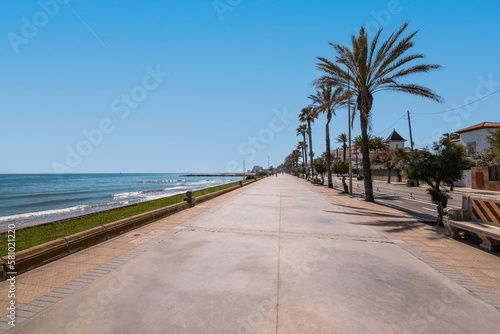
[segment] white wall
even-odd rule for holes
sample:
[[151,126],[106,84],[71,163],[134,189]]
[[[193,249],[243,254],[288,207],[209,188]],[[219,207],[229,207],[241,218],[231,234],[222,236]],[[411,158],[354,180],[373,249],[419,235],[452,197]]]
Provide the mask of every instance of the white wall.
[[[489,136],[491,132],[490,130],[495,130],[493,129],[479,129],[479,130],[462,133],[460,135],[460,143],[468,148],[468,154],[479,152],[479,153],[489,147],[487,140],[487,136]],[[473,144],[475,141],[475,148],[474,152],[469,152],[469,144]]]
[[389,144],[390,149],[403,148],[404,148],[404,141],[390,141]]

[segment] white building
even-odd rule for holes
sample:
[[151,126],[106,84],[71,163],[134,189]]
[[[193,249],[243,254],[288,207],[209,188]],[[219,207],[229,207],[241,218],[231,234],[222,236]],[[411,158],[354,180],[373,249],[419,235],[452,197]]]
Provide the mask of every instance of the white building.
[[395,128],[393,131],[386,140],[386,141],[389,145],[390,150],[391,149],[395,149],[404,148],[404,144],[406,140],[395,131]]
[[486,149],[490,147],[487,138],[492,132],[500,128],[500,123],[490,122],[484,122],[456,131],[461,137],[455,141],[465,146],[469,155],[476,153],[480,153]]

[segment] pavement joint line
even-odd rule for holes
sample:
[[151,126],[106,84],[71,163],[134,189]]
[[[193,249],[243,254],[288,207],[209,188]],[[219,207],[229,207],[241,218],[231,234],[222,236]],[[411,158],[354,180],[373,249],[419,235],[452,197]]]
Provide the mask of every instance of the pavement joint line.
[[55,303],[63,299],[59,297],[55,297],[49,296],[43,295],[45,296],[40,297],[39,300],[44,301],[52,302]]
[[88,273],[81,276],[83,278],[96,279],[101,277],[105,274],[101,274],[93,273],[95,274]]
[[51,302],[41,301],[37,299],[28,304],[26,305],[30,305],[39,306],[40,304],[44,306],[40,306],[42,307],[48,307],[52,305],[53,303]]
[[88,273],[89,274],[94,275],[98,275],[102,276],[110,272],[112,270],[101,269],[97,269],[97,268],[93,270]]
[[74,280],[70,282],[69,282],[62,286],[72,287],[72,286],[80,288],[86,284],[84,283],[78,282],[74,282]]
[[277,277],[277,281],[276,304],[276,333],[278,333],[279,327],[279,306],[280,286],[280,282],[281,276],[280,278],[281,256],[281,229],[282,215],[281,217],[282,209],[282,189],[280,189],[279,206],[278,230],[278,237],[277,235],[278,243],[278,250]]
[[37,313],[41,311],[46,308],[46,307],[31,305],[26,305],[19,309],[20,310],[27,311]]
[[0,323],[0,333],[4,333],[12,328],[12,326],[7,324],[8,323]]
[[68,295],[73,293],[78,290],[72,289],[64,289],[58,288],[54,290],[51,292],[62,293]]
[[95,281],[95,279],[86,278],[82,277],[78,277],[80,278],[76,278],[75,281],[76,282],[87,283],[85,284],[91,283]]
[[44,296],[50,297],[63,298],[67,296],[68,295],[70,294],[52,291],[47,294]]
[[87,273],[83,275],[82,276],[82,277],[87,278],[87,277],[90,278],[99,278],[108,273],[94,273],[88,272],[90,273]]
[[[307,238],[330,239],[336,240],[338,239],[365,242],[371,242],[388,243],[393,244],[394,242],[385,238],[364,236],[360,236],[345,234],[316,233],[309,233],[288,231],[282,231],[279,233],[282,237],[295,238]],[[232,233],[248,235],[254,235],[274,237],[278,237],[278,232],[262,230],[249,230],[245,229],[223,228],[208,228],[196,226],[192,226],[184,232],[195,232],[226,233]]]
[[72,293],[81,289],[81,287],[74,286],[68,287],[63,286],[58,288],[57,288],[53,291],[67,291],[71,293]]
[[19,308],[16,312],[16,318],[20,317],[29,318],[30,318],[38,313],[39,312],[32,312],[20,309]]

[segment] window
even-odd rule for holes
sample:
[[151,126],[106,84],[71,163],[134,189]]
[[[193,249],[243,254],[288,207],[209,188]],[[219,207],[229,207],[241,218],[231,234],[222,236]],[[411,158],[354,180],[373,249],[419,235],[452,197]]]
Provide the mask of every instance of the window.
[[467,153],[470,155],[474,154],[475,152],[476,154],[476,143],[475,141],[473,142],[468,142],[467,145]]

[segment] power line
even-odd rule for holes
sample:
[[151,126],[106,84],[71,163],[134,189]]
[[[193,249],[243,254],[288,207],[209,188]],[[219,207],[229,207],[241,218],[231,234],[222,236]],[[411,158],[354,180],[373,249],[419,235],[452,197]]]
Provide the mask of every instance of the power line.
[[[474,104],[495,94],[500,91],[500,89],[493,91],[493,92],[471,102],[448,110],[438,112],[428,113],[416,113],[414,112],[411,114],[416,115],[430,115],[441,114],[460,109],[467,106]],[[403,118],[406,117],[404,113],[401,118],[400,118],[390,126],[378,134],[376,135],[378,136],[388,130],[396,124]]]
[[392,127],[396,124],[402,119],[406,116],[405,115],[404,113],[399,119],[387,128],[381,132],[376,135],[377,136],[378,136],[383,133],[390,129]]
[[467,104],[465,104],[455,108],[443,111],[430,113],[413,113],[411,114],[422,115],[427,115],[440,114],[452,111],[463,108],[463,107],[471,105],[476,103],[496,93],[500,91],[500,89],[499,89],[495,91],[474,101]]

